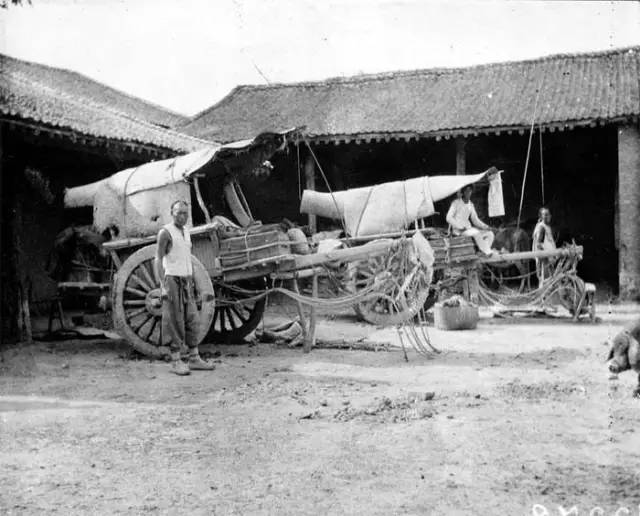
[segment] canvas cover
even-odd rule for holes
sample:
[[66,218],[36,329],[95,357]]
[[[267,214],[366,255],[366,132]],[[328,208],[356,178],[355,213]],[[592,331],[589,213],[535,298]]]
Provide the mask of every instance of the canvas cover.
[[64,200],[65,207],[72,208],[87,206],[93,206],[93,223],[96,230],[102,232],[113,227],[117,228],[120,237],[146,236],[157,232],[165,224],[171,221],[170,206],[176,200],[184,200],[189,203],[191,198],[190,185],[187,181],[192,175],[218,160],[222,160],[227,156],[244,152],[264,153],[264,148],[282,140],[283,146],[294,130],[275,133],[263,133],[255,138],[207,148],[177,157],[148,163],[121,171],[103,180],[82,186],[66,189]]
[[308,213],[344,221],[347,233],[351,236],[367,236],[402,230],[418,219],[432,215],[435,211],[434,202],[447,198],[465,186],[476,182],[495,172],[494,168],[487,171],[472,175],[448,175],[426,176],[410,179],[331,193],[324,193],[308,190],[304,191],[300,209],[302,213]]

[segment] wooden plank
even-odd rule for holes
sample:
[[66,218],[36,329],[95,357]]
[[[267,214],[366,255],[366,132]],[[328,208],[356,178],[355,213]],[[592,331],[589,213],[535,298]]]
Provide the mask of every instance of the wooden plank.
[[314,268],[319,265],[334,261],[339,262],[348,262],[366,259],[370,257],[386,253],[391,249],[393,242],[383,241],[379,242],[372,242],[368,244],[352,248],[341,249],[325,253],[319,253],[308,255],[292,255],[293,267],[288,269],[286,265],[280,268],[280,272],[284,272],[302,269]]
[[536,258],[561,257],[583,256],[583,246],[572,246],[574,247],[562,248],[553,250],[539,251],[531,251],[511,253],[497,254],[487,257],[478,258],[480,263],[505,263],[523,260],[532,260]]
[[110,283],[83,282],[76,282],[71,281],[67,282],[59,282],[57,285],[59,289],[64,290],[97,290],[102,291],[109,290],[111,285]]
[[[107,250],[118,249],[129,247],[133,247],[155,243],[158,235],[149,235],[151,236],[127,238],[110,241],[101,245]],[[213,222],[206,224],[189,228],[189,232],[192,238],[215,230],[217,224]]]
[[[403,236],[411,236],[416,233],[417,230],[413,229],[414,230],[410,230],[399,232],[392,232],[376,234],[375,235],[359,236],[344,238],[338,239],[346,242],[368,242],[379,239],[394,238],[399,238]],[[434,235],[434,229],[430,228],[427,228],[418,230],[427,237]]]
[[325,269],[321,268],[317,268],[313,269],[308,269],[298,270],[294,272],[284,272],[276,273],[272,274],[272,278],[278,280],[291,280],[302,279],[306,278],[311,277],[315,274],[318,275],[326,275]]

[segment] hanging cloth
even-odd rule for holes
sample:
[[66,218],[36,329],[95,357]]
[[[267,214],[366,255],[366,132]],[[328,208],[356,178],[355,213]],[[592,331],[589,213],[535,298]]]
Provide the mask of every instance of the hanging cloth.
[[497,217],[505,215],[501,174],[501,170],[489,178],[488,202],[488,213],[489,217]]

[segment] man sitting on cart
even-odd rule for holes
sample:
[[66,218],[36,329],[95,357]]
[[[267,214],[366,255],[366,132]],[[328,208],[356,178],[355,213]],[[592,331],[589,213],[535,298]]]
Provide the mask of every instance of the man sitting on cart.
[[489,226],[480,220],[476,212],[474,205],[471,200],[473,189],[473,185],[466,185],[459,193],[459,197],[453,201],[446,216],[446,220],[450,226],[452,234],[456,236],[471,236],[482,253],[488,256],[492,255],[494,252],[491,247],[494,240],[494,235]]
[[[215,366],[200,357],[198,349],[198,315],[191,257],[191,240],[189,231],[185,227],[189,214],[188,204],[183,201],[175,201],[171,207],[172,222],[162,227],[157,235],[157,251],[155,263],[157,273],[162,285],[162,336],[163,344],[171,349],[171,371],[178,375],[189,375],[191,370],[212,370]],[[187,365],[181,359],[181,350],[184,343],[190,351]]]

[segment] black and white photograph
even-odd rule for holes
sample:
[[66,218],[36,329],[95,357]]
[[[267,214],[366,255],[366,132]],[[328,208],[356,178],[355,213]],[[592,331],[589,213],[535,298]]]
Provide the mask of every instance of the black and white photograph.
[[425,515],[640,516],[640,1],[519,0],[0,0],[0,515]]

